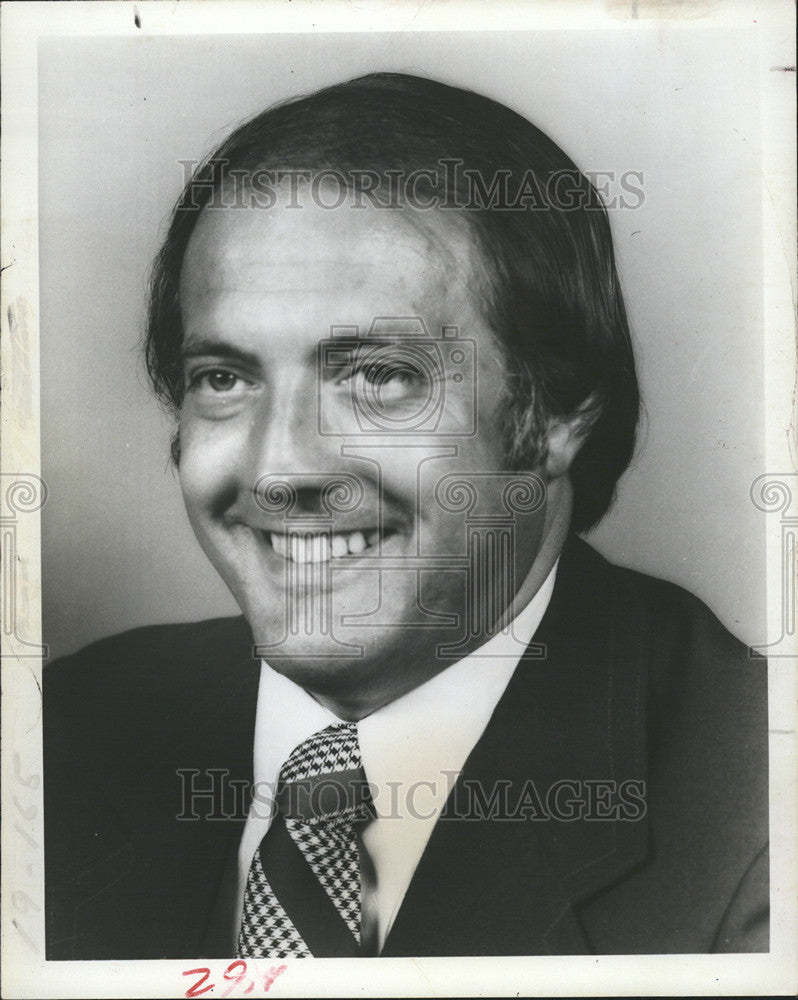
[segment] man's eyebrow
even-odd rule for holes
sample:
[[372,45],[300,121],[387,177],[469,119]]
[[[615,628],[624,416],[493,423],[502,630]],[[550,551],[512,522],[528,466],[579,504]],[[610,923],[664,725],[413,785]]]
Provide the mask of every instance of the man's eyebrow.
[[257,355],[233,345],[226,341],[217,339],[196,339],[192,338],[182,344],[180,351],[180,358],[184,361],[191,358],[205,356],[219,357],[238,361],[254,367],[260,362]]

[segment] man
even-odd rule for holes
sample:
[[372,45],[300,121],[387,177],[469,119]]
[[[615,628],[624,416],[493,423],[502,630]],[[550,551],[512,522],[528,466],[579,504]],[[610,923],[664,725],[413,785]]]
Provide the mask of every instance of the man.
[[766,672],[700,602],[676,587],[608,564],[576,536],[603,517],[632,454],[639,402],[632,351],[606,214],[593,188],[552,141],[509,109],[475,94],[411,76],[376,74],[273,108],[237,129],[185,186],[154,270],[147,353],[154,388],[177,417],[173,451],[188,514],[200,544],[235,596],[244,618],[140,629],[95,644],[45,672],[45,758],[49,958],[109,958],[695,952],[768,950]]

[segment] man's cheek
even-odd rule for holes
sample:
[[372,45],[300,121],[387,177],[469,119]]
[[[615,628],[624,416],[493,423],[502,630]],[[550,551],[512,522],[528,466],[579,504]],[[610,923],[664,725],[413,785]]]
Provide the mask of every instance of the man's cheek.
[[202,511],[209,503],[213,494],[212,479],[208,474],[214,470],[207,468],[206,463],[197,462],[191,451],[183,450],[179,472],[179,480],[184,502],[189,516],[193,520],[195,515]]
[[196,507],[217,502],[219,497],[235,483],[235,463],[233,459],[234,451],[230,443],[222,435],[212,434],[191,428],[185,430],[181,427],[181,457],[178,469],[179,479],[186,506]]

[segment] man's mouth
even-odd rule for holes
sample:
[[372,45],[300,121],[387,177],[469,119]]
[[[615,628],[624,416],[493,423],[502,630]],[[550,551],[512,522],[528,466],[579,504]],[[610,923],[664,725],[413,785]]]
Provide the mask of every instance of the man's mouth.
[[376,546],[379,542],[396,533],[395,529],[378,529],[374,528],[336,534],[326,533],[300,532],[278,533],[266,532],[265,536],[274,551],[285,559],[298,563],[322,563],[350,556],[356,556]]

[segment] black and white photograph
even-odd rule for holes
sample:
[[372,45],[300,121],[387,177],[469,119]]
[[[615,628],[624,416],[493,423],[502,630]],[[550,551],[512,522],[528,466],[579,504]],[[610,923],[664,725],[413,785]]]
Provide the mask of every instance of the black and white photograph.
[[3,709],[4,977],[20,997],[772,994],[796,989],[796,599],[795,82],[794,9],[782,1],[742,3],[381,4],[187,3],[3,4]]

